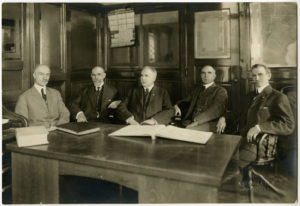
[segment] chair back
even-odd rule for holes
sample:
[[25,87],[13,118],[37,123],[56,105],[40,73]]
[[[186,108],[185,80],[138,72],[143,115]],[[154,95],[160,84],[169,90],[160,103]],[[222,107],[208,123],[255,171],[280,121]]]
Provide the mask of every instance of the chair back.
[[27,118],[26,118],[23,116],[8,110],[3,104],[2,106],[2,118],[7,119],[11,120],[10,121],[10,123],[9,127],[28,127],[29,125]]
[[255,165],[264,165],[268,164],[273,161],[276,157],[277,151],[277,146],[278,136],[276,135],[268,134],[264,133],[266,134],[262,134],[257,137],[257,153],[256,158]]

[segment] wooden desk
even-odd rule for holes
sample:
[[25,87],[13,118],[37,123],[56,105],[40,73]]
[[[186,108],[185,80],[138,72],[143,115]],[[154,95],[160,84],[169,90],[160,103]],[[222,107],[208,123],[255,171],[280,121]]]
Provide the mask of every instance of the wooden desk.
[[121,126],[100,124],[101,128],[107,128],[97,133],[84,136],[75,136],[57,131],[51,132],[48,137],[50,145],[45,145],[22,148],[18,148],[15,143],[7,146],[12,152],[13,190],[13,203],[59,203],[59,175],[75,175],[102,179],[123,185],[138,191],[139,203],[204,203],[217,202],[218,196],[218,189],[221,184],[221,180],[228,163],[238,147],[241,137],[229,135],[214,135],[206,145],[202,145],[158,138],[154,141],[146,137],[110,137],[106,135]]

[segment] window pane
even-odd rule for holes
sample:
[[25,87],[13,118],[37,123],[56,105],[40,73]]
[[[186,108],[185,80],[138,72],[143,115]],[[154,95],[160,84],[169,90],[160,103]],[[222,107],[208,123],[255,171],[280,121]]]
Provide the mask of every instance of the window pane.
[[144,36],[145,50],[144,49],[145,64],[157,66],[171,66],[178,65],[179,61],[178,46],[179,48],[178,12],[176,11],[171,11],[169,12],[161,12],[144,14],[143,17],[144,32]]

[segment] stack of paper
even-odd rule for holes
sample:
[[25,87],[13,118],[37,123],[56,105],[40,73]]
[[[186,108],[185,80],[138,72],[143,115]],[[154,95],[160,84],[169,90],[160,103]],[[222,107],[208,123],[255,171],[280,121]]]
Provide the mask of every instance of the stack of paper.
[[48,144],[48,142],[47,137],[48,133],[47,129],[43,126],[34,126],[30,127],[16,128],[16,133],[17,145],[20,147],[32,146],[37,145]]

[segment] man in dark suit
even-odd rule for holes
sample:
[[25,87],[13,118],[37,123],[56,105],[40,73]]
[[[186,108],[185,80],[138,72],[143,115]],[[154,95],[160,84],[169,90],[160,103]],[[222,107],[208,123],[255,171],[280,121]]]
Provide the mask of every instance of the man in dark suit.
[[104,81],[106,74],[103,68],[99,66],[95,66],[91,71],[91,78],[93,83],[82,90],[82,91],[70,104],[71,117],[79,122],[96,121],[100,121],[109,122],[109,115],[111,115],[113,109],[117,108],[117,107],[120,102],[118,99],[118,93],[116,89],[104,83]]
[[257,135],[261,133],[266,133],[276,135],[288,135],[292,133],[295,126],[293,114],[287,96],[280,92],[274,89],[268,84],[271,77],[270,69],[266,66],[261,64],[254,64],[251,69],[252,75],[256,90],[248,94],[243,105],[243,110],[240,123],[241,127],[241,135],[246,138],[243,139],[240,151],[240,160],[247,164],[255,160],[256,156],[256,147],[255,143]]
[[227,91],[223,87],[216,85],[214,81],[216,77],[215,69],[211,66],[207,65],[202,68],[201,73],[201,77],[203,85],[197,88],[193,91],[185,98],[177,102],[174,106],[176,117],[177,115],[181,116],[181,111],[179,107],[182,102],[188,102],[189,106],[187,112],[183,118],[182,121],[183,126],[190,129],[205,131],[217,132],[217,120],[225,111],[226,106],[228,97],[227,96]]
[[157,72],[155,68],[149,66],[145,66],[141,72],[141,79],[140,77],[141,86],[140,86],[129,91],[128,95],[124,101],[120,104],[117,110],[118,115],[120,119],[131,125],[138,124],[147,124],[151,125],[160,124],[167,124],[170,122],[174,112],[172,108],[172,105],[167,91],[159,87],[154,84],[157,76]]

